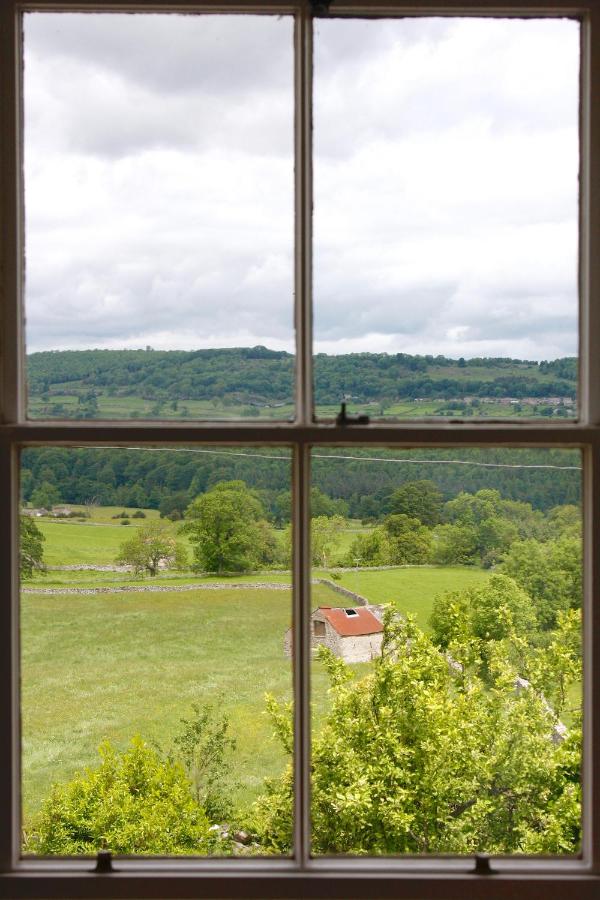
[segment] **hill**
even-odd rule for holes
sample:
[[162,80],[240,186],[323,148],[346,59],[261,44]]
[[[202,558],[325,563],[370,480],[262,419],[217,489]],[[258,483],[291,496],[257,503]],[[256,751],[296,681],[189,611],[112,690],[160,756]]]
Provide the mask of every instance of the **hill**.
[[[27,361],[30,413],[33,417],[90,418],[160,417],[164,418],[253,416],[286,418],[292,414],[294,356],[286,352],[259,347],[191,351],[118,350],[50,351],[30,354]],[[450,415],[460,413],[474,415],[572,415],[576,395],[577,359],[567,358],[546,362],[499,358],[451,359],[443,356],[355,353],[336,356],[321,354],[315,356],[315,400],[320,414],[333,415],[342,400],[376,415]]]

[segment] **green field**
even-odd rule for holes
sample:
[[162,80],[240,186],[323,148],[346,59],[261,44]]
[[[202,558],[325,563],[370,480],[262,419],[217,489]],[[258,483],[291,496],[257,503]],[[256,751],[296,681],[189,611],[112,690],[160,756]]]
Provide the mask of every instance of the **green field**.
[[[225,405],[218,399],[214,401],[189,399],[179,401],[175,410],[171,403],[163,403],[157,408],[155,401],[135,396],[111,396],[105,393],[97,392],[98,408],[94,418],[101,419],[184,420],[188,419],[221,420],[244,419],[251,417],[255,419],[285,421],[293,420],[294,410],[292,403],[276,405],[251,406],[239,403]],[[442,398],[422,400],[404,399],[382,405],[380,401],[349,402],[347,411],[365,413],[374,418],[424,418],[449,415],[452,404]],[[57,393],[48,401],[42,400],[40,396],[32,395],[29,400],[28,413],[31,418],[76,418],[81,415],[78,393]],[[486,402],[471,411],[472,416],[488,418],[527,417],[534,415],[532,406],[524,405],[520,409],[497,402]],[[340,411],[340,403],[315,405],[316,418],[334,419]],[[492,382],[498,373],[491,369],[488,377],[480,379]],[[78,384],[71,384],[65,391],[80,388]],[[468,382],[465,386],[465,394],[469,393]],[[460,369],[455,376],[459,377]]]
[[[95,764],[98,745],[106,738],[123,748],[135,733],[168,748],[182,717],[190,714],[192,702],[212,703],[229,716],[237,744],[235,759],[235,800],[241,804],[258,796],[265,777],[276,775],[286,762],[264,711],[266,691],[286,700],[291,696],[291,665],[283,654],[283,636],[291,621],[291,590],[235,589],[231,583],[273,582],[291,585],[290,572],[273,572],[233,577],[201,576],[188,572],[164,572],[152,579],[115,572],[62,570],[36,576],[23,584],[22,622],[23,803],[26,822],[56,781],[65,781],[84,766]],[[340,572],[337,583],[377,603],[391,603],[400,611],[414,615],[425,629],[436,594],[480,582],[488,575],[479,569],[422,567]],[[123,540],[157,513],[146,510],[146,519],[132,519],[125,529],[113,518],[122,508],[92,507],[89,520],[36,520],[45,537],[44,553],[47,565],[112,565]],[[97,594],[43,594],[44,589],[160,587],[208,583],[220,583],[224,588],[182,591],[112,592]],[[318,717],[327,705],[327,685],[322,669],[317,662],[313,668],[313,709]],[[348,605],[352,602],[324,584],[312,587],[312,605]],[[356,525],[342,534],[334,557],[345,553],[361,527]],[[332,577],[327,571],[314,570],[314,577]],[[365,673],[369,663],[355,668]]]
[[[211,702],[229,715],[238,746],[235,756],[236,799],[242,804],[258,795],[265,777],[279,773],[285,761],[264,712],[264,694],[268,691],[283,699],[291,695],[291,670],[282,648],[283,636],[291,620],[291,591],[226,589],[216,590],[78,595],[24,594],[22,606],[23,788],[25,819],[38,807],[53,782],[66,780],[85,765],[94,764],[98,743],[108,738],[122,748],[136,732],[166,747],[176,732],[179,718],[189,714],[192,701]],[[393,601],[399,610],[414,613],[424,626],[436,594],[445,589],[455,589],[487,577],[479,570],[426,568],[344,573],[339,583],[364,594],[373,602]],[[326,704],[326,682],[318,663],[313,671],[313,697],[317,715]],[[313,604],[344,605],[344,598],[323,585],[315,585],[312,592]],[[236,576],[235,581],[289,581],[289,575]],[[49,581],[39,577],[27,586],[46,587]],[[193,580],[229,583],[233,579],[197,578]],[[92,573],[88,586],[98,585],[100,573]]]

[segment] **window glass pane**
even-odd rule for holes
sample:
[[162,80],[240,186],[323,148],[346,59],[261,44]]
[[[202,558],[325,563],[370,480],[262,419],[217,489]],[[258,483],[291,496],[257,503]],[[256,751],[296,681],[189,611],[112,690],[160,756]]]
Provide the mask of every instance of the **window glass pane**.
[[[581,845],[581,460],[579,451],[540,449],[476,449],[463,447],[446,450],[315,449],[313,453],[312,528],[312,847],[316,855],[473,854],[577,855]],[[273,823],[279,814],[286,784],[282,778],[272,800]]]
[[332,416],[343,402],[374,417],[491,416],[572,418],[576,416],[578,332],[578,138],[579,24],[568,19],[418,18],[386,20],[318,20],[315,39],[314,282],[315,336],[315,398],[317,415]]
[[291,658],[283,650],[284,637],[291,624],[290,527],[290,462],[287,448],[211,448],[28,449],[22,452],[21,578],[21,669],[23,853],[39,855],[88,855],[107,848],[118,854],[257,856],[281,852],[263,825],[269,778],[286,774],[291,791],[290,752],[274,739],[270,704],[291,702]]
[[36,418],[289,418],[293,413],[293,21],[291,17],[220,15],[32,14],[25,15],[24,111],[25,115],[26,286],[29,416]]

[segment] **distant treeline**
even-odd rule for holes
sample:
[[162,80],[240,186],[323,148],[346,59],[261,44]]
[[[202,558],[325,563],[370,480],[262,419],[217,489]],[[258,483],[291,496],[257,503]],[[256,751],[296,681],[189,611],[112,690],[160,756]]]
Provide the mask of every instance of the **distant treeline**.
[[[97,504],[160,509],[164,514],[183,509],[197,496],[219,482],[240,479],[261,493],[261,498],[273,521],[283,525],[289,518],[291,467],[286,460],[272,458],[283,454],[282,449],[247,448],[251,456],[234,455],[245,450],[219,449],[217,453],[194,453],[171,450],[152,451],[119,449],[73,449],[54,447],[24,450],[22,454],[22,494],[24,502],[45,494],[56,502],[81,504],[94,500]],[[470,463],[499,463],[515,465],[578,466],[581,458],[577,450],[558,450],[461,448],[449,450],[378,451],[357,449],[319,449],[313,463],[313,483],[326,496],[339,503],[331,512],[341,512],[354,518],[377,520],[389,512],[388,501],[392,492],[405,482],[425,479],[436,482],[446,501],[464,491],[474,493],[483,488],[496,488],[504,498],[529,502],[537,509],[546,511],[557,505],[579,503],[581,491],[581,472],[571,469],[525,468],[490,468],[456,463],[430,464],[426,460],[461,460]],[[372,459],[403,459],[411,462],[379,462]],[[326,459],[330,455],[358,457],[354,459]]]
[[[288,404],[293,398],[294,358],[291,354],[259,346],[254,348],[210,349],[191,351],[116,350],[52,351],[31,354],[27,361],[29,390],[33,398],[94,391],[111,396],[132,396],[150,400],[210,400],[218,398],[226,403]],[[373,353],[353,353],[334,356],[319,354],[315,357],[315,400],[319,405],[335,404],[347,396],[361,402],[424,398],[450,399],[464,397],[576,397],[577,358],[566,358],[545,362],[499,358],[451,359],[443,356]]]

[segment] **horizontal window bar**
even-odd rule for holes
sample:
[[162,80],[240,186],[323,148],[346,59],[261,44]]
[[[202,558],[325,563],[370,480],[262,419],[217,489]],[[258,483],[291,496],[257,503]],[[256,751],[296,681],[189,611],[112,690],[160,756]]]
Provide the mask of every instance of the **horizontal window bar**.
[[301,900],[308,897],[334,900],[398,898],[432,900],[454,896],[476,900],[501,900],[517,896],[542,897],[546,900],[562,900],[569,891],[580,900],[597,900],[600,878],[588,874],[560,875],[555,874],[511,876],[500,874],[484,876],[430,872],[426,875],[404,874],[376,874],[372,872],[301,873],[291,872],[270,875],[241,872],[237,874],[204,875],[167,871],[143,875],[125,871],[108,875],[74,873],[50,878],[47,870],[35,875],[22,873],[0,877],[4,895],[19,900],[39,897],[42,892],[45,898],[68,900],[82,897],[147,898],[159,897],[192,898],[203,896],[214,898],[253,898],[265,900],[284,896]]
[[[594,4],[565,0],[552,5],[545,0],[504,0],[500,3],[489,0],[464,1],[459,4],[445,5],[438,0],[423,0],[419,4],[412,0],[390,0],[371,4],[362,0],[331,1],[329,15],[378,16],[389,15],[398,12],[404,15],[438,15],[453,16],[469,14],[502,16],[511,15],[546,15],[555,17],[563,15],[583,15]],[[149,10],[230,12],[238,10],[242,12],[257,11],[269,12],[303,10],[309,5],[305,2],[287,2],[280,0],[264,0],[260,2],[253,0],[220,0],[177,0],[173,3],[168,3],[163,0],[125,0],[121,2],[86,2],[82,0],[32,0],[25,2],[15,1],[15,8],[25,11],[82,10]]]
[[26,445],[42,443],[67,444],[126,444],[130,442],[153,444],[185,443],[254,444],[339,444],[351,446],[366,443],[375,446],[443,446],[504,444],[510,446],[525,446],[548,445],[574,447],[597,444],[600,440],[600,426],[587,426],[572,424],[548,426],[544,424],[513,426],[497,423],[460,424],[432,423],[415,424],[411,422],[398,425],[362,426],[263,424],[244,425],[234,424],[146,424],[134,425],[130,423],[92,424],[36,424],[0,426],[0,443],[16,443]]

